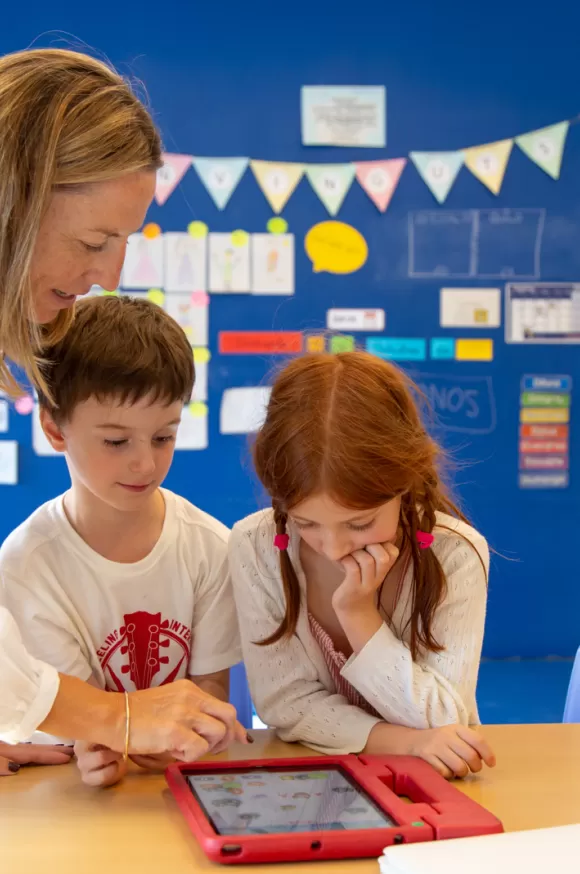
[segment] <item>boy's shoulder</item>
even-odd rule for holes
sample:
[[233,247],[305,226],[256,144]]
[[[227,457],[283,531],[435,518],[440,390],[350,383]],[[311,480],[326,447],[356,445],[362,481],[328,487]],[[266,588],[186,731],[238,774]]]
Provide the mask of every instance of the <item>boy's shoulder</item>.
[[184,497],[164,488],[162,492],[167,504],[172,503],[174,516],[178,527],[179,533],[189,539],[193,536],[212,542],[226,545],[229,539],[230,531],[227,526],[214,517],[199,508]]
[[0,570],[17,572],[19,568],[29,564],[36,556],[52,546],[63,535],[62,516],[62,506],[63,494],[41,505],[25,520],[9,534],[0,547]]

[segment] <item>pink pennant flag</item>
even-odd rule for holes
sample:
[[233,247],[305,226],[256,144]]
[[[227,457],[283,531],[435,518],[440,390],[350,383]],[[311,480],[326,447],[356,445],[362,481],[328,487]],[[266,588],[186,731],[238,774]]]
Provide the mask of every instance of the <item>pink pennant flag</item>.
[[164,164],[157,172],[155,199],[158,205],[162,206],[173,192],[189,168],[192,164],[192,156],[172,153],[164,153],[162,156]]
[[389,160],[360,162],[355,164],[357,180],[370,198],[381,212],[385,212],[396,188],[403,170],[407,162],[406,158],[398,158]]

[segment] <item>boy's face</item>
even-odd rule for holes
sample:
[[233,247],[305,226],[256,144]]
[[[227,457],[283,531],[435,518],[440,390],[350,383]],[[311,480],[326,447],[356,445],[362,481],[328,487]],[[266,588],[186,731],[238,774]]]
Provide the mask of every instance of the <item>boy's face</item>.
[[168,405],[159,401],[152,403],[147,397],[134,403],[120,403],[113,398],[103,402],[93,397],[77,405],[69,421],[57,426],[45,410],[41,410],[41,422],[46,435],[53,447],[66,455],[73,485],[84,490],[112,508],[123,511],[137,510],[144,505],[166,477],[173,458],[176,435],[184,403],[178,401]]

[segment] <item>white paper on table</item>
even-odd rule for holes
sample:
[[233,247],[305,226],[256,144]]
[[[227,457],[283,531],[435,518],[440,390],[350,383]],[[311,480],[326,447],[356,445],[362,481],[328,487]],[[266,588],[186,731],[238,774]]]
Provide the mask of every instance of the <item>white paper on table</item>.
[[251,238],[252,258],[252,293],[257,294],[280,294],[289,295],[294,294],[295,287],[294,270],[294,234],[273,234],[252,234]]
[[178,429],[175,447],[178,450],[199,450],[206,449],[208,445],[208,416],[193,415],[187,405],[183,410],[180,424]]
[[209,237],[209,291],[213,293],[249,293],[251,288],[250,271],[250,247],[248,242],[235,245],[232,241],[232,233],[211,233]]
[[129,238],[123,267],[121,283],[122,287],[129,289],[141,289],[162,288],[164,280],[164,243],[162,233],[153,238],[146,237],[142,234],[132,234]]
[[208,362],[195,362],[195,382],[191,400],[196,401],[206,402],[208,394]]
[[9,403],[4,400],[0,400],[0,432],[4,433],[9,430]]
[[265,418],[271,392],[271,386],[258,386],[256,387],[238,387],[225,390],[222,396],[220,412],[220,433],[225,434],[246,434],[256,432],[261,426]]
[[327,329],[337,331],[384,331],[386,322],[385,317],[385,311],[381,309],[359,309],[351,308],[339,309],[335,308],[327,311]]
[[14,440],[0,440],[0,485],[16,485],[18,482],[18,442]]
[[463,327],[487,329],[501,327],[501,292],[499,288],[440,288],[440,327]]
[[163,236],[165,249],[164,264],[165,269],[164,288],[166,292],[171,293],[202,291],[207,291],[207,237],[194,237],[188,233],[180,232],[166,232]]
[[209,306],[196,306],[192,301],[191,293],[174,293],[165,295],[164,308],[169,315],[176,320],[186,334],[191,345],[204,347],[208,346],[209,339],[208,332],[208,322]]
[[34,452],[40,456],[60,456],[61,454],[52,447],[43,430],[40,421],[40,409],[38,404],[35,404],[31,417],[32,423],[32,443]]

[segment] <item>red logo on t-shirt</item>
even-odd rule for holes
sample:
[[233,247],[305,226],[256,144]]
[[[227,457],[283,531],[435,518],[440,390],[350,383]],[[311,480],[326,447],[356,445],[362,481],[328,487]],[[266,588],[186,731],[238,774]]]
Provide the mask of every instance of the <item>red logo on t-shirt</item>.
[[161,613],[154,614],[142,611],[124,615],[124,625],[108,635],[97,653],[105,676],[107,689],[111,691],[131,691],[131,682],[135,689],[144,689],[169,683],[186,675],[190,656],[191,629],[176,620],[162,619]]

